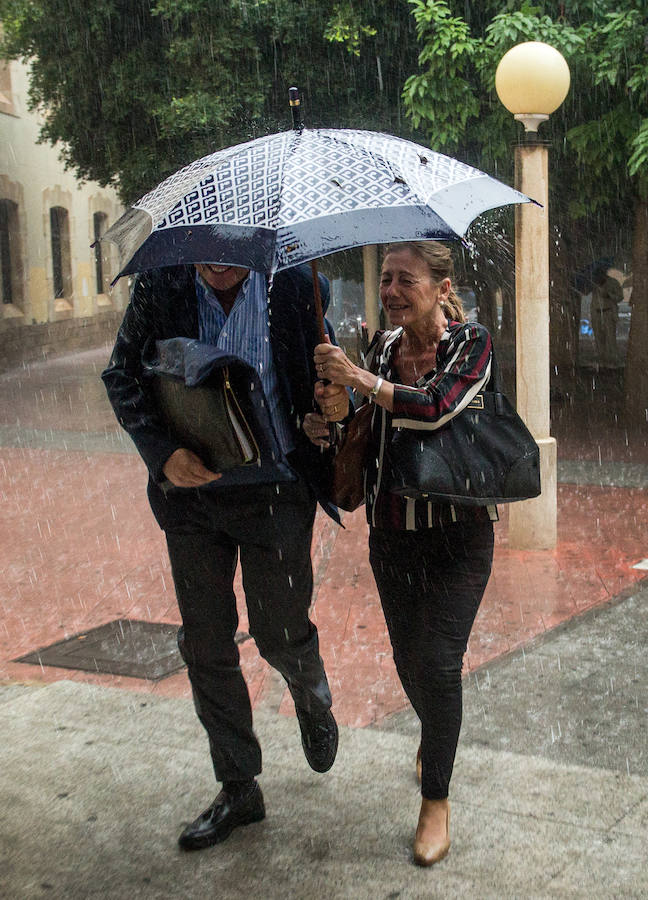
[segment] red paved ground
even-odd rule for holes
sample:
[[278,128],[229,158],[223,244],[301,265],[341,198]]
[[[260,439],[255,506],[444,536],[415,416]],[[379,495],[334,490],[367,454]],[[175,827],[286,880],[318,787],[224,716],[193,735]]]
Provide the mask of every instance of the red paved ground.
[[[12,659],[77,633],[121,617],[173,623],[179,622],[163,537],[152,518],[145,496],[146,469],[137,456],[114,453],[0,447],[0,563],[2,615],[0,619],[0,680],[81,680],[174,696],[190,696],[185,671],[157,682],[15,663]],[[496,525],[496,548],[493,573],[469,644],[466,666],[472,670],[587,609],[606,602],[646,574],[631,565],[648,556],[648,494],[640,489],[558,486],[558,545],[554,551],[514,551],[507,548],[506,507],[501,509],[502,521]],[[343,531],[321,513],[317,518],[312,552],[317,583],[313,607],[339,721],[354,726],[363,727],[407,705],[395,673],[380,607],[367,559],[367,530],[362,510],[346,517]],[[83,430],[112,436],[118,429],[98,378],[105,359],[104,351],[93,351],[0,376],[0,425],[71,434]],[[561,457],[648,464],[647,434],[628,436],[602,403],[590,414],[580,417],[563,408],[553,417]],[[258,656],[252,640],[241,644],[242,661],[254,705],[264,702],[292,714],[292,705],[281,681]],[[244,604],[240,603],[242,631],[247,628]]]
[[[163,540],[146,504],[144,465],[134,456],[4,448],[0,456],[3,516],[0,545],[3,614],[0,629],[0,679],[49,681],[64,678],[110,684],[168,695],[190,695],[184,671],[157,683],[11,662],[17,656],[119,617],[179,622]],[[559,544],[554,551],[517,552],[506,548],[506,510],[496,528],[497,542],[493,574],[470,642],[466,665],[471,669],[527,642],[538,634],[592,606],[603,603],[645,574],[631,566],[648,555],[644,524],[648,521],[648,498],[644,490],[564,486],[559,487]],[[314,561],[318,584],[314,611],[340,722],[364,726],[402,707],[406,702],[395,675],[388,640],[367,558],[364,515],[362,509],[345,519],[346,530],[339,529],[323,515],[318,515],[314,543]],[[276,683],[250,641],[240,646],[253,702],[262,702],[265,689],[276,689]],[[290,705],[284,696],[280,709],[290,712]],[[243,611],[240,628],[247,628]]]

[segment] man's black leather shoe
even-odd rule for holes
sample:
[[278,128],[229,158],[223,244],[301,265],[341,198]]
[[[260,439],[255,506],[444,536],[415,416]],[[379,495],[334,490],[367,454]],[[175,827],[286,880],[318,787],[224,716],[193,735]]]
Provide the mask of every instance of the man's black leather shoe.
[[338,745],[338,728],[335,720],[330,710],[314,714],[297,707],[296,711],[301,733],[302,744],[306,758],[311,768],[317,772],[323,773],[329,770],[335,761]]
[[183,850],[199,850],[223,841],[227,838],[236,827],[250,824],[265,819],[265,809],[261,788],[255,780],[252,789],[238,796],[223,789],[211,805],[193,822],[184,829],[177,841]]

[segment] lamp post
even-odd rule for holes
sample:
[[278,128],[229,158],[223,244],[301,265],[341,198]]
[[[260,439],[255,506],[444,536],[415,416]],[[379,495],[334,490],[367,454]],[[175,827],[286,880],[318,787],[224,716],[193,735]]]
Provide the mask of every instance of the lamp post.
[[548,145],[538,139],[538,128],[563,101],[569,89],[570,75],[566,61],[555,48],[540,42],[527,42],[515,46],[504,55],[497,68],[495,84],[500,101],[525,127],[524,139],[515,147],[515,188],[541,204],[520,204],[515,210],[516,345],[516,386],[517,408],[540,447],[542,492],[539,498],[512,504],[509,517],[509,545],[518,549],[548,549],[555,546],[557,509],[556,442],[550,435],[549,281],[548,174]]

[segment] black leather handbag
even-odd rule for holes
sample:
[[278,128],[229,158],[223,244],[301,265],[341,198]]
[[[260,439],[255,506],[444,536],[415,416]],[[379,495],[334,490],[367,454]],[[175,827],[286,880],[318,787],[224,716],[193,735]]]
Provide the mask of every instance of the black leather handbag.
[[394,430],[388,452],[392,475],[391,492],[410,498],[428,500],[439,503],[476,506],[512,502],[536,497],[541,493],[539,448],[525,424],[501,390],[499,370],[493,352],[489,386],[474,397],[467,407],[438,429],[431,431],[401,428]]

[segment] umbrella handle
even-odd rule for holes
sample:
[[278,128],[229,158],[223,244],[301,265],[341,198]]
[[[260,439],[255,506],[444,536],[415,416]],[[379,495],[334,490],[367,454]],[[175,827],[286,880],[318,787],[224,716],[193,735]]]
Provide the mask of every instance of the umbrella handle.
[[[315,303],[316,319],[318,331],[319,343],[326,343],[326,335],[318,276],[317,261],[313,260],[311,263],[311,268],[313,279],[313,292]],[[334,422],[329,422],[329,442],[332,447],[337,443],[337,429]],[[321,379],[325,383],[331,383],[326,379]]]
[[326,343],[326,335],[319,283],[317,264],[317,260],[311,261],[311,267],[313,279],[313,291],[315,303],[316,320],[317,324],[319,341],[321,343]]

